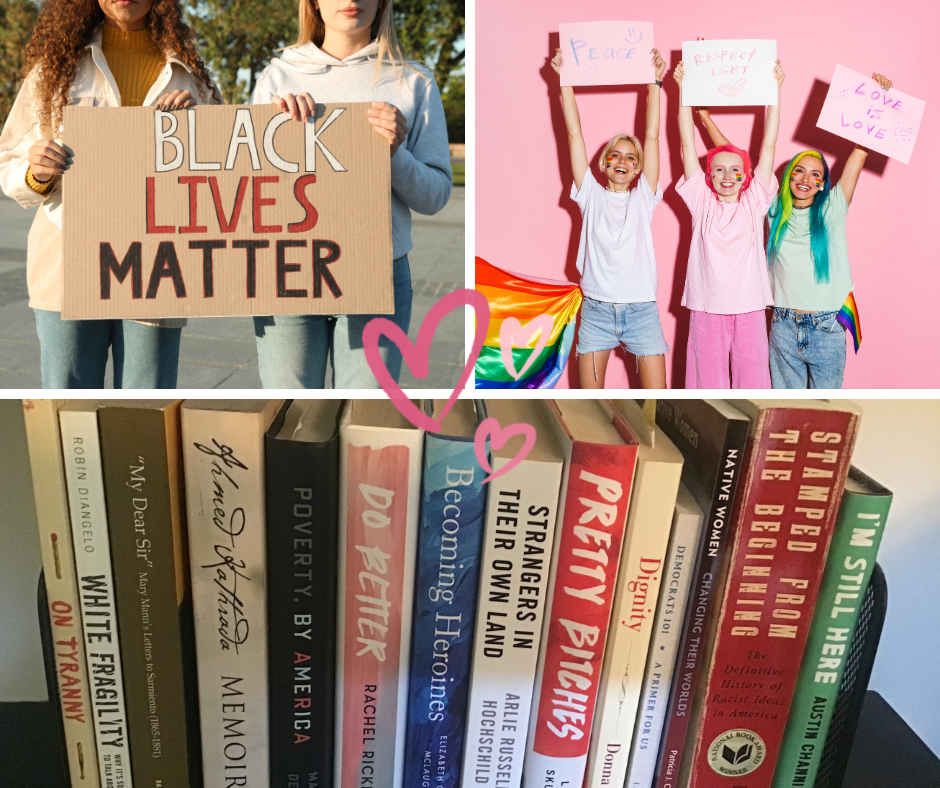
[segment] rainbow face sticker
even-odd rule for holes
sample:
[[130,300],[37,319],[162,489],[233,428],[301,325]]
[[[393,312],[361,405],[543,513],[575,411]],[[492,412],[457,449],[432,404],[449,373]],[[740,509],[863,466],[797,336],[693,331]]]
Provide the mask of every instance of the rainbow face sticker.
[[815,184],[818,189],[820,189],[822,184],[821,180],[817,178],[816,180],[815,178]]
[[735,180],[740,183],[743,179],[743,177],[741,173],[736,173],[735,176]]
[[609,168],[612,161],[613,161],[613,157],[612,156],[608,156],[606,162],[607,160],[607,168]]

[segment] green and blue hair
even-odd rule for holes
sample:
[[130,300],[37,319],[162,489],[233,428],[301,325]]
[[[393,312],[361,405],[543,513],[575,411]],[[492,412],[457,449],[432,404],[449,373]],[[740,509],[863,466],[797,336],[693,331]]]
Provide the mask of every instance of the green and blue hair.
[[805,156],[815,157],[823,163],[824,178],[819,191],[809,209],[810,215],[810,241],[811,253],[814,265],[814,278],[817,283],[827,283],[830,277],[828,246],[828,235],[823,215],[823,211],[830,192],[830,173],[828,165],[823,155],[816,151],[808,150],[796,154],[788,164],[783,174],[780,190],[769,211],[770,229],[766,249],[768,265],[773,266],[781,244],[785,237],[793,208],[793,198],[790,186],[790,178],[795,165]]

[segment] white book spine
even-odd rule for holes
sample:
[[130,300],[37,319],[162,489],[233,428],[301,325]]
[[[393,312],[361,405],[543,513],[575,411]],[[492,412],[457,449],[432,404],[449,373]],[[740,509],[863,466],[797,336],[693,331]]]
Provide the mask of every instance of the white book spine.
[[96,411],[60,411],[60,423],[84,636],[86,648],[100,777],[102,788],[133,788],[118,627],[115,604],[113,578]]
[[[526,461],[489,484],[476,625],[462,779],[463,786],[520,787],[542,629],[563,466],[561,461],[554,463]],[[493,458],[493,469],[498,471],[510,461],[504,458]]]
[[683,489],[679,497],[687,496],[694,509],[677,508],[667,558],[648,663],[641,696],[641,705],[636,723],[625,788],[648,788],[652,785],[659,757],[659,747],[666,714],[669,704],[669,695],[676,664],[676,660],[697,552],[702,534],[703,514]]
[[269,783],[265,549],[265,482],[262,420],[258,414],[182,408],[182,430],[198,678],[204,788],[267,788]]
[[402,783],[408,703],[408,672],[412,632],[412,615],[421,489],[423,430],[375,428],[343,424],[340,435],[336,715],[334,788],[403,788]]
[[624,546],[619,572],[592,733],[585,787],[622,786],[626,775],[631,741],[637,715],[657,602],[666,556],[681,471],[681,462],[663,462],[646,459],[642,447],[638,458]]

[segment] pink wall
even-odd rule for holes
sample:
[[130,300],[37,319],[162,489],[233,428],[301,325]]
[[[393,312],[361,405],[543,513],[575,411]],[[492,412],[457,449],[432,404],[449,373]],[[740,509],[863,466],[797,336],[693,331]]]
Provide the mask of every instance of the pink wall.
[[[658,302],[667,341],[673,349],[666,361],[670,386],[683,386],[689,312],[680,305],[691,226],[690,215],[673,188],[682,171],[677,120],[678,92],[670,73],[685,39],[775,38],[785,73],[775,167],[776,175],[797,151],[812,147],[824,153],[837,179],[852,144],[814,127],[836,63],[857,71],[885,73],[899,89],[927,102],[916,148],[908,165],[872,153],[858,185],[848,217],[848,245],[865,340],[857,357],[849,343],[845,388],[940,388],[937,342],[937,296],[940,291],[940,211],[928,203],[926,183],[940,171],[937,137],[938,80],[925,53],[937,50],[937,5],[931,0],[836,2],[780,4],[748,4],[723,17],[713,4],[683,0],[635,11],[640,20],[653,19],[656,43],[668,64],[662,113],[660,182],[665,193],[652,224],[659,275]],[[631,7],[619,0],[506,2],[487,0],[476,4],[475,111],[476,255],[510,270],[563,280],[579,281],[575,265],[581,217],[569,194],[571,175],[557,79],[547,63],[558,42],[558,22],[626,19]],[[576,88],[589,155],[593,161],[615,131],[644,131],[646,87]],[[747,147],[756,162],[763,122],[763,108],[730,108],[713,113],[721,129],[736,144]],[[620,352],[608,368],[607,387],[639,385]],[[577,383],[573,352],[565,378],[558,387]],[[700,155],[708,150],[696,131]]]

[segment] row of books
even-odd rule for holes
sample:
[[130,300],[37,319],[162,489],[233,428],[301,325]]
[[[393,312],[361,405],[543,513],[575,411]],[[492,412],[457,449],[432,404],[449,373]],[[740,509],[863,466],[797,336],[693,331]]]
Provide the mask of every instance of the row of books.
[[[23,401],[71,784],[107,788],[316,788],[535,787],[778,788],[812,785],[892,494],[849,465],[860,413],[845,403],[748,401],[467,400],[415,402],[442,427],[434,433],[415,428],[388,400]],[[476,428],[488,414],[503,424],[531,423],[537,437],[526,458],[513,466],[524,437],[488,447],[486,469],[473,449]]]

